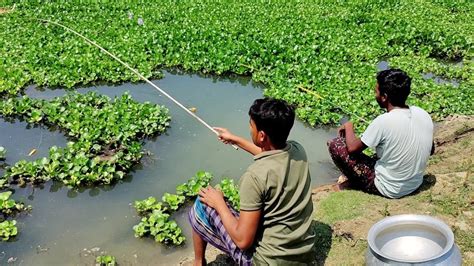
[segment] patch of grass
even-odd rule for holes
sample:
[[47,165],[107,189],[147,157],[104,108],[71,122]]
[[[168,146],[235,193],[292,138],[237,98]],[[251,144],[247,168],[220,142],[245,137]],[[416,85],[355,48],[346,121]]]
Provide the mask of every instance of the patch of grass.
[[374,195],[370,195],[359,191],[349,190],[330,194],[327,198],[320,202],[316,212],[317,219],[330,224],[333,224],[338,221],[345,220],[353,219],[362,215],[364,215],[366,209],[376,202],[376,201],[382,199],[379,197]]
[[389,204],[387,203],[385,203],[384,207],[381,211],[380,209],[379,212],[382,216],[386,217],[391,215],[388,208]]
[[429,163],[431,164],[435,164],[441,161],[442,161],[442,156],[438,154],[434,154],[436,155],[432,155],[429,159]]
[[333,244],[324,265],[365,265],[365,254],[367,250],[368,246],[367,241],[361,240],[354,243],[343,238],[339,237],[333,237]]
[[425,202],[429,204],[431,213],[434,215],[447,215],[455,217],[458,217],[462,211],[470,209],[469,195],[472,191],[468,185],[463,185],[463,178],[454,174],[449,175],[443,177],[445,178],[449,178],[454,185],[451,187],[444,184],[440,185],[444,187],[444,191],[442,193],[438,191],[429,189],[425,192],[419,194],[413,199],[415,203],[418,202]]
[[[472,232],[468,232],[455,228],[454,227],[453,232],[455,237],[455,241],[457,245],[458,245],[462,252],[473,252],[474,250],[474,235]],[[465,261],[467,263],[464,265],[473,265]]]
[[470,146],[472,143],[472,139],[466,139],[462,141],[461,144],[462,146],[466,147],[470,147]]
[[468,123],[463,123],[462,127],[459,128],[454,132],[455,136],[458,136],[466,133],[472,130],[472,129],[469,125]]
[[461,172],[468,171],[472,169],[473,169],[473,165],[472,160],[467,160],[459,163],[454,169],[457,172]]
[[432,202],[434,205],[434,214],[440,214],[456,216],[459,214],[459,206],[460,202],[454,198],[448,197],[440,199],[433,199]]

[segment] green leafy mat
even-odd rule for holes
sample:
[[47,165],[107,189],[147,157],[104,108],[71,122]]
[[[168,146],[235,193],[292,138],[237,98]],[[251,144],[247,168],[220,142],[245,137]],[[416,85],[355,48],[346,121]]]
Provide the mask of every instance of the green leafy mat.
[[[285,99],[298,106],[297,115],[311,125],[334,124],[343,116],[361,117],[368,121],[380,113],[373,95],[377,62],[388,61],[390,66],[405,69],[413,78],[413,91],[409,102],[428,110],[435,119],[455,113],[472,114],[474,75],[473,50],[474,22],[473,1],[388,1],[274,1],[270,3],[245,0],[232,2],[168,1],[94,4],[77,1],[57,2],[19,2],[14,11],[0,14],[0,93],[4,95],[16,95],[28,84],[69,87],[99,81],[117,82],[139,80],[136,76],[106,55],[60,27],[39,22],[35,18],[51,19],[73,28],[112,52],[148,77],[160,77],[159,69],[166,67],[179,67],[186,70],[220,74],[232,73],[251,75],[253,80],[264,83],[267,87],[264,94]],[[437,84],[434,78],[423,78],[429,73],[446,80],[447,84]],[[14,1],[6,1],[4,5],[12,7]]]
[[140,103],[133,100],[129,94],[125,94],[112,100],[108,97],[99,95],[94,92],[90,92],[86,94],[70,93],[65,96],[56,98],[50,101],[27,98],[13,98],[0,102],[0,115],[7,117],[15,117],[26,120],[30,123],[42,124],[58,127],[68,135],[71,141],[64,148],[50,147],[49,156],[33,161],[22,160],[7,168],[1,184],[6,185],[10,183],[22,184],[27,183],[37,184],[53,179],[71,187],[75,187],[83,185],[106,184],[122,179],[132,166],[138,162],[142,156],[142,142],[144,138],[164,133],[169,125],[170,117],[166,108],[148,102]]

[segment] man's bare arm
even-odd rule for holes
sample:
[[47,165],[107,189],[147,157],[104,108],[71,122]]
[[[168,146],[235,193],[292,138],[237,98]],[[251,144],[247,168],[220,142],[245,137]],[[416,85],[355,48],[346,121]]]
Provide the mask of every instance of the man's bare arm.
[[360,153],[365,149],[368,147],[363,143],[359,137],[357,137],[354,131],[353,124],[352,122],[347,122],[339,128],[339,135],[343,134],[345,137],[347,148],[349,153],[352,154]]

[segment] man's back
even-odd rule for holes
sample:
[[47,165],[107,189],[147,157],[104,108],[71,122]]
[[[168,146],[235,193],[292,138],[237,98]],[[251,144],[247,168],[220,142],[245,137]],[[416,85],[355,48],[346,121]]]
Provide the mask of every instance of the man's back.
[[422,109],[418,107],[412,106],[409,108],[399,109],[395,109],[376,118],[366,131],[362,137],[362,141],[369,147],[376,147],[378,159],[375,168],[376,177],[375,184],[378,190],[387,197],[398,198],[413,192],[421,184],[423,175],[431,150],[433,134],[433,124],[429,115]]
[[296,262],[311,259],[304,254],[310,253],[314,243],[314,235],[311,227],[313,206],[311,199],[311,181],[306,154],[302,146],[296,142],[289,141],[286,149],[264,152],[254,157],[255,161],[241,178],[240,188],[241,198],[241,210],[250,211],[263,209],[263,220],[261,226],[258,230],[255,241],[256,245],[255,260],[271,264],[290,260]]

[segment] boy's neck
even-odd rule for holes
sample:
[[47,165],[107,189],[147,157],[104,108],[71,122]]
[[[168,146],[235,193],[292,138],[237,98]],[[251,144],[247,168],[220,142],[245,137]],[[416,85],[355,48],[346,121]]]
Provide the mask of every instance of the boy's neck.
[[265,144],[260,147],[263,150],[261,151],[266,151],[279,150],[284,149],[286,145],[285,145],[282,147],[277,146],[272,143],[267,143]]

